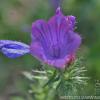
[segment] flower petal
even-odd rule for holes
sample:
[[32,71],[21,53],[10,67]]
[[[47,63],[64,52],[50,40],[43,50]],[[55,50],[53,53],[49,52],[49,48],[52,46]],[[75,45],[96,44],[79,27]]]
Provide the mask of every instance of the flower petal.
[[67,29],[67,24],[65,16],[64,16],[60,10],[60,8],[58,8],[56,12],[56,15],[51,18],[50,19],[48,22],[50,33],[52,37],[51,46],[50,45],[48,49],[51,50],[48,52],[52,52],[52,54],[57,55],[53,57],[56,57],[61,58],[65,57],[65,55],[67,51],[65,50],[67,42],[67,38],[66,40],[65,35],[66,35],[68,30]]
[[50,60],[46,59],[45,62],[50,65],[54,67],[62,69],[66,67],[67,65],[68,64],[72,62],[70,61],[72,61],[74,56],[76,55],[72,54],[70,55],[65,56],[63,59]]
[[[44,20],[38,20],[32,24],[32,42],[34,44],[34,41],[36,42],[36,41],[39,42],[39,44],[41,45],[45,52],[44,52],[46,54],[46,56],[48,56],[49,57],[49,53],[48,52],[49,49],[48,49],[50,46],[52,42],[52,36],[49,30],[48,23],[45,21]],[[48,49],[48,50],[47,50]]]
[[32,42],[30,49],[30,53],[35,57],[42,62],[57,68],[62,68],[60,69],[65,68],[66,65],[69,61],[70,63],[70,59],[71,60],[73,55],[72,54],[70,55],[65,56],[63,59],[51,59],[53,60],[48,59],[45,55],[44,50],[40,44],[39,42],[34,42],[33,44]]
[[49,41],[50,37],[50,32],[49,31],[47,22],[43,20],[38,20],[32,24],[32,42],[36,41],[40,42],[43,47],[46,48],[47,48],[48,44],[50,44],[50,39]]
[[67,45],[66,43],[67,49],[67,53],[68,55],[76,52],[79,47],[81,43],[81,37],[76,33],[72,31],[69,31],[68,34],[70,34],[66,37],[68,37]]
[[15,41],[7,40],[0,40],[0,51],[8,57],[10,58],[14,58],[19,57],[25,54],[30,52],[29,47],[29,46],[23,43]]
[[46,22],[47,21],[45,21],[41,19],[42,20],[38,20],[33,23],[32,24],[32,39],[35,40],[33,39],[43,42],[45,41],[43,40],[48,41],[46,38],[46,36],[48,32],[48,26]]
[[[59,39],[59,40],[59,43],[61,39],[62,39],[63,37],[62,37],[67,32],[67,23],[66,23],[66,19],[65,16],[61,13],[60,8],[57,9],[57,11],[56,11],[56,15],[50,18],[48,22],[49,28],[50,29],[50,32],[52,36],[52,39],[53,41],[52,42],[54,42],[54,44],[57,44]],[[60,39],[60,40],[59,40]]]
[[38,42],[32,42],[30,48],[30,53],[38,59],[38,60],[43,61],[44,60],[44,56],[45,56],[43,52],[43,49],[40,43]]

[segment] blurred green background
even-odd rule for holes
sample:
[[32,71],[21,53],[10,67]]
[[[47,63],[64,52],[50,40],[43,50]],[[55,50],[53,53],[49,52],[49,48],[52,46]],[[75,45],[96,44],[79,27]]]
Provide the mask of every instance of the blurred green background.
[[[77,26],[76,31],[82,36],[83,40],[82,45],[80,49],[81,53],[81,55],[85,55],[85,59],[86,59],[84,63],[86,66],[88,71],[87,74],[90,78],[90,80],[88,83],[88,85],[84,91],[82,91],[82,95],[95,95],[95,88],[96,80],[100,80],[100,0],[63,0],[62,5],[62,9],[65,15],[72,15],[76,16],[77,20]],[[32,22],[33,22],[38,19],[44,19],[48,20],[53,14],[54,16],[54,10],[52,4],[50,4],[50,0],[0,0],[0,39],[4,39],[15,40],[23,42],[30,44],[31,40],[30,34],[31,26]],[[27,81],[23,77],[21,73],[23,71],[27,70],[31,71],[31,69],[35,69],[36,67],[40,65],[40,62],[38,61],[30,55],[26,55],[22,57],[15,59],[9,59],[6,57],[1,53],[0,54],[0,100],[24,100],[26,99],[23,99],[27,93],[28,88]],[[22,96],[22,99],[20,98],[13,99],[9,98],[14,95],[17,96]]]

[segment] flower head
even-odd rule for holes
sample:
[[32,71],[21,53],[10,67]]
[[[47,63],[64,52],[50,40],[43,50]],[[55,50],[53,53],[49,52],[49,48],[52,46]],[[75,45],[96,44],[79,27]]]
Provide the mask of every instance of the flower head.
[[41,19],[36,21],[32,24],[32,32],[31,37],[32,35],[32,41],[30,46],[27,45],[23,43],[15,41],[7,40],[0,40],[0,51],[4,54],[10,58],[14,58],[19,57],[27,53],[29,53],[36,57],[39,60],[43,63],[46,63],[55,67],[59,68],[63,68],[72,61],[75,57],[75,53],[80,45],[81,41],[81,37],[76,33],[74,32],[75,22],[76,24],[75,17],[73,16],[64,16],[60,10],[60,7],[58,7],[54,16],[50,18],[48,22],[45,22],[47,21]]
[[81,41],[81,37],[76,33],[74,32],[75,22],[76,24],[75,17],[73,16],[64,16],[61,11],[60,8],[59,6],[56,11],[56,13],[52,18],[51,17],[47,23],[46,21],[41,19],[39,20],[38,20],[32,24],[32,40],[31,44],[30,49],[31,54],[44,63],[46,63],[55,67],[62,68],[64,68],[69,61],[71,60],[79,46],[80,46]]

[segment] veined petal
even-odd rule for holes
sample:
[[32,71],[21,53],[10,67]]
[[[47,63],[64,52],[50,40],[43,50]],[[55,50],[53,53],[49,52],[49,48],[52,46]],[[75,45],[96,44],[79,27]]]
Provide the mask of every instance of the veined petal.
[[45,55],[43,49],[43,48],[40,43],[35,41],[36,42],[32,42],[30,48],[30,53],[39,60],[42,61],[45,59]]
[[29,46],[23,43],[15,41],[7,40],[0,40],[0,51],[8,57],[10,58],[14,58],[19,57],[25,54],[30,52],[29,47]]
[[52,36],[51,47],[50,45],[48,49],[51,51],[48,51],[52,53],[51,54],[55,55],[53,57],[59,58],[63,58],[65,55],[67,51],[65,51],[66,46],[67,42],[67,39],[65,38],[65,34],[67,34],[67,24],[65,16],[64,16],[60,10],[60,6],[58,9],[57,7],[56,14],[56,15],[50,18],[48,22],[48,24],[51,36]]
[[68,34],[70,34],[66,37],[69,37],[67,43],[66,47],[67,45],[67,54],[75,53],[79,47],[81,43],[81,37],[76,33],[72,31],[69,31]]
[[[45,21],[44,20],[38,20],[32,24],[32,44],[34,44],[34,42],[36,42],[37,41],[42,47],[44,49],[45,52],[44,53],[46,54],[46,56],[49,56],[49,54],[48,51],[49,49],[48,48],[50,47],[51,43],[53,43],[51,42],[52,41],[52,36],[49,29],[49,30],[48,23]],[[47,49],[48,49],[48,50]]]
[[46,39],[46,35],[48,32],[48,26],[46,22],[47,21],[40,19],[42,20],[38,20],[33,23],[32,24],[32,39],[35,40],[33,39],[37,40],[42,41]]
[[62,69],[65,68],[66,64],[69,63],[70,63],[70,60],[71,62],[73,55],[74,57],[74,54],[66,55],[64,58],[60,59],[48,59],[45,54],[44,52],[45,52],[40,43],[39,42],[35,42],[31,44],[30,49],[30,53],[35,57],[42,62],[44,62],[44,63],[55,67],[58,68]]
[[43,47],[46,48],[48,47],[48,44],[50,44],[50,32],[49,31],[47,22],[43,20],[38,20],[32,24],[32,42],[36,41],[40,42]]

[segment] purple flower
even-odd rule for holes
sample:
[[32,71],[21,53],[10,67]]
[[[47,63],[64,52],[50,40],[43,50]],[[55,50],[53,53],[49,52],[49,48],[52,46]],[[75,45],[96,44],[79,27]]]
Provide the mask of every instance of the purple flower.
[[23,43],[15,41],[7,40],[0,40],[0,48],[1,52],[10,58],[14,58],[19,57],[25,54],[30,52],[29,47],[29,46]]
[[81,43],[81,38],[78,34],[74,32],[75,22],[76,24],[75,17],[73,16],[64,16],[60,10],[60,8],[57,8],[55,16],[54,16],[48,20],[50,21],[46,22],[46,21],[41,19],[36,21],[32,24],[32,32],[31,37],[32,35],[32,41],[30,46],[28,46],[25,44],[18,42],[6,40],[1,40],[0,43],[0,47],[2,52],[7,56],[11,58],[15,58],[25,54],[28,53],[32,54],[35,57],[42,62],[58,68],[63,68],[68,64],[69,64],[72,59],[73,59],[75,54]]
[[69,64],[70,59],[72,59],[72,57],[75,53],[79,46],[81,42],[81,38],[78,34],[74,32],[75,23],[75,17],[73,16],[64,16],[60,10],[60,8],[57,8],[56,13],[57,14],[48,20],[50,21],[46,22],[45,20],[38,20],[32,24],[32,41],[30,49],[31,50],[31,54],[41,61],[45,63],[49,64],[55,67],[62,68],[64,68],[65,67],[68,62]]

